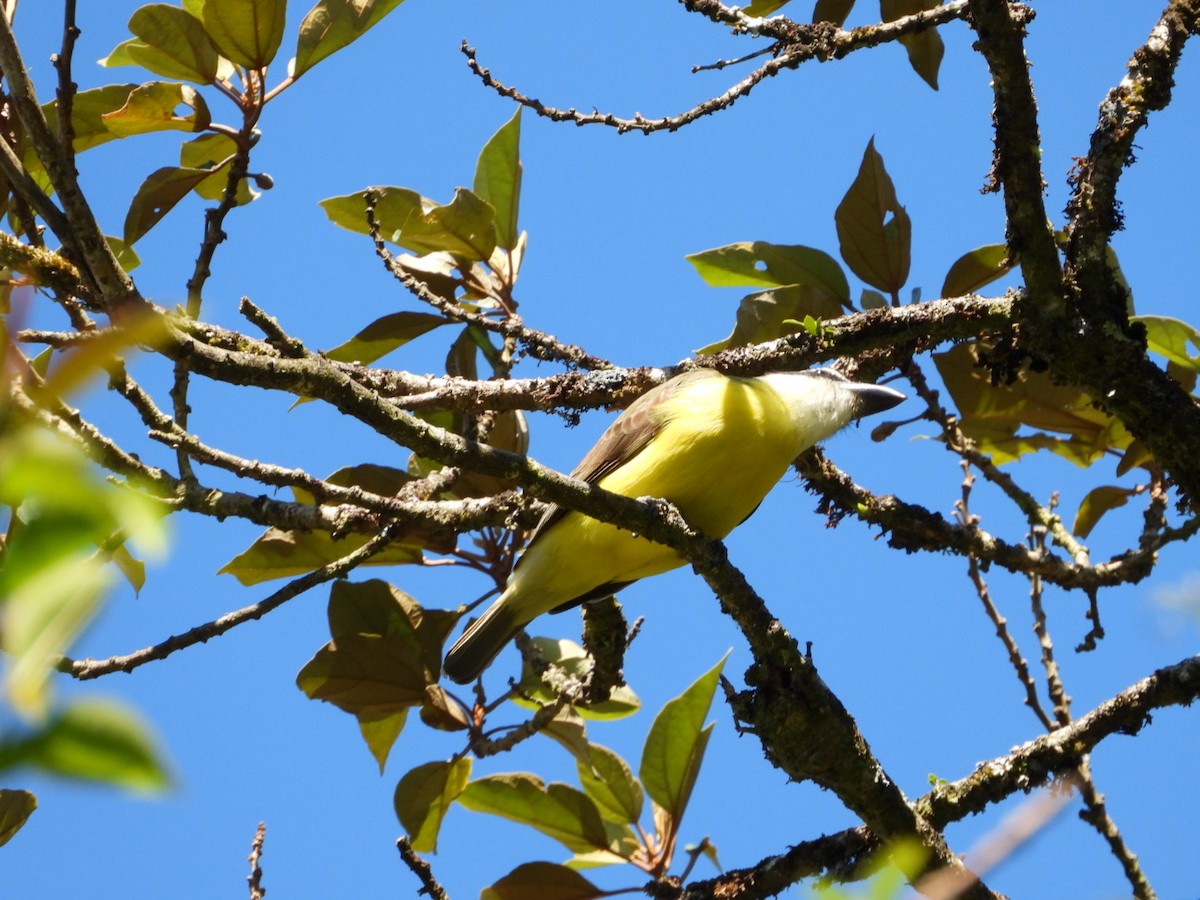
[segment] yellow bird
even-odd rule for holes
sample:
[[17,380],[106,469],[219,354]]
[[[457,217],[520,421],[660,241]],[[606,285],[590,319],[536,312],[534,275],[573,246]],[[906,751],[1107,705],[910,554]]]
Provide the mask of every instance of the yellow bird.
[[[626,497],[657,497],[670,501],[691,525],[711,538],[723,538],[753,512],[799,454],[858,418],[892,408],[906,397],[889,387],[850,381],[831,369],[771,373],[756,377],[735,377],[700,368],[672,378],[638,398],[613,422],[571,475]],[[669,547],[582,514],[552,505],[536,526],[500,597],[469,627],[447,653],[443,669],[454,682],[469,683],[483,671],[518,630],[544,612],[557,612],[615,593],[630,583],[683,565],[684,560]]]

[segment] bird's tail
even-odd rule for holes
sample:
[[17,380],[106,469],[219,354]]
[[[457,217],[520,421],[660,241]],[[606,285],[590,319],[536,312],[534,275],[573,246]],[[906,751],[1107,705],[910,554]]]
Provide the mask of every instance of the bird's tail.
[[443,670],[450,679],[461,684],[466,684],[474,680],[483,671],[523,625],[512,613],[506,602],[506,597],[502,594],[479,619],[472,623],[448,651],[443,664]]

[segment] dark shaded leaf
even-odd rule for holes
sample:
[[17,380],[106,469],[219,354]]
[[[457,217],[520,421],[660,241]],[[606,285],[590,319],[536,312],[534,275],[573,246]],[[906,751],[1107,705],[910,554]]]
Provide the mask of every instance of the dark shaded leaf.
[[431,762],[416,767],[405,774],[398,783],[394,795],[394,806],[398,819],[408,835],[413,849],[419,852],[436,852],[438,832],[442,821],[451,804],[461,795],[469,780],[472,764],[471,757],[461,757],[447,762]]
[[812,17],[812,22],[832,22],[840,27],[843,26],[853,7],[855,0],[817,0]]
[[865,151],[858,174],[837,209],[835,219],[842,257],[853,272],[866,283],[890,296],[900,291],[908,277],[910,262],[911,236],[911,222],[903,207],[899,205],[893,184],[875,147],[872,137]]
[[790,2],[790,0],[754,0],[742,10],[748,16],[762,17],[770,15]]
[[572,869],[550,862],[532,862],[519,866],[503,878],[482,891],[480,900],[529,900],[534,897],[540,900],[590,900],[607,896],[609,892],[600,889]]
[[322,60],[354,42],[399,5],[404,0],[320,0],[305,16],[300,25],[292,76],[298,77]]
[[12,789],[0,789],[0,846],[6,844],[20,829],[37,808],[37,800],[35,795],[28,791]]
[[836,298],[822,289],[801,285],[793,285],[746,295],[739,305],[734,329],[728,337],[698,350],[699,354],[711,354],[728,348],[764,342],[804,330],[803,321],[808,316],[818,319],[836,318],[842,314],[842,307]]
[[281,43],[285,24],[286,0],[205,0],[202,10],[203,23],[208,35],[223,56],[240,66],[250,69],[263,68],[273,60]]
[[519,235],[518,218],[522,171],[519,153],[521,110],[519,105],[512,118],[495,133],[485,145],[478,158],[473,185],[474,193],[493,207],[495,214],[496,241],[502,248],[511,249],[516,247]]
[[424,664],[431,674],[428,682],[436,681],[445,642],[461,616],[460,612],[424,608],[408,595],[384,581],[374,579],[363,582],[338,581],[331,587],[328,615],[331,636],[335,639],[352,634],[374,634],[384,636],[413,636],[421,646]]
[[209,171],[174,167],[163,167],[151,174],[141,185],[132,201],[125,220],[123,238],[126,244],[133,244],[143,236],[189,193],[210,176]]
[[940,297],[959,297],[972,293],[1002,277],[1016,265],[1016,261],[1010,258],[1005,244],[992,244],[979,247],[963,255],[953,263],[946,276],[941,289]]
[[639,772],[642,784],[655,803],[677,823],[682,818],[695,783],[712,728],[704,724],[725,659],[698,679],[679,696],[667,702],[656,717],[646,740]]
[[425,701],[425,688],[430,679],[419,643],[413,635],[388,635],[353,634],[346,635],[328,643],[303,667],[297,677],[297,685],[309,698],[329,702],[346,712],[375,721],[382,716],[395,714]]

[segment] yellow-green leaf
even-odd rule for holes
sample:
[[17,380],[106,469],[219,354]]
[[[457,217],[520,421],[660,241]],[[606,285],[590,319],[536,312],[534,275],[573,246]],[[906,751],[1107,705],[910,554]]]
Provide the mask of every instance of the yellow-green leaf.
[[366,214],[365,191],[372,191],[376,196],[374,214],[382,238],[398,244],[399,233],[411,216],[420,215],[425,207],[432,208],[434,204],[412,190],[398,187],[372,187],[356,193],[327,198],[319,204],[334,223],[351,231],[363,234],[371,234]]
[[493,206],[495,213],[496,239],[500,246],[510,250],[516,247],[519,235],[518,217],[522,172],[519,150],[521,111],[519,105],[512,118],[495,133],[485,145],[478,158],[473,185],[474,193]]
[[377,713],[363,712],[356,716],[361,735],[379,768],[381,776],[383,774],[389,753],[406,723],[408,707],[398,710]]
[[20,829],[36,809],[38,801],[33,793],[24,790],[10,789],[0,789],[0,846],[6,844]]
[[[594,665],[594,661],[581,646],[569,640],[535,637],[532,641],[544,658],[577,679],[584,680]],[[577,705],[576,710],[584,719],[600,720],[622,718],[632,714],[640,708],[642,702],[628,686],[622,686],[614,689],[606,701],[586,707]],[[512,699],[515,704],[531,709],[554,700],[557,694],[528,664],[524,663],[518,691]]]
[[1132,321],[1139,322],[1146,328],[1148,349],[1163,356],[1170,362],[1182,368],[1186,371],[1200,372],[1200,353],[1196,354],[1189,352],[1189,345],[1200,351],[1200,331],[1184,321],[1170,317],[1146,315],[1133,317]]
[[703,727],[726,656],[677,697],[667,702],[656,717],[646,740],[639,772],[642,785],[657,805],[677,822],[683,816],[698,774],[712,726]]
[[[269,527],[252,545],[221,568],[218,574],[233,574],[245,587],[278,578],[291,577],[309,572],[335,561],[361,547],[370,539],[369,535],[349,534],[336,541],[326,531],[292,532]],[[421,546],[396,542],[366,561],[362,565],[401,565],[419,563],[423,556]]]
[[941,297],[959,297],[975,292],[980,288],[1000,278],[1015,266],[1016,261],[1010,258],[1006,244],[992,244],[979,247],[963,255],[953,263],[948,271],[941,289]]
[[457,188],[450,204],[436,206],[421,214],[409,217],[397,236],[392,237],[395,242],[417,253],[428,253],[444,251],[471,261],[487,261],[498,243],[494,208],[466,188]]
[[824,251],[800,245],[780,245],[757,241],[736,243],[685,256],[708,285],[719,286],[777,287],[804,285],[822,290],[848,309],[850,305],[849,285],[841,266]]
[[451,321],[441,316],[424,312],[404,311],[383,316],[373,322],[349,340],[324,354],[331,360],[368,365],[412,340]]
[[644,797],[642,786],[634,777],[631,769],[626,761],[609,748],[594,743],[588,745],[588,759],[576,758],[581,785],[587,794],[596,804],[602,817],[617,824],[633,824],[639,821],[643,809]]
[[591,799],[577,789],[562,783],[546,784],[530,773],[510,773],[486,777],[470,783],[459,796],[459,802],[469,810],[501,816],[528,826],[558,841],[574,852],[584,853],[609,849],[609,839],[599,812]]
[[894,187],[872,138],[867,145],[857,176],[836,210],[835,219],[842,257],[853,272],[865,282],[889,295],[898,293],[908,278],[911,246],[911,221],[904,208],[899,204]]
[[135,63],[163,77],[180,79],[201,84],[211,84],[215,81],[219,66],[219,54],[201,22],[183,8],[155,2],[135,10],[127,26],[136,38],[120,45],[102,64],[111,66],[129,63]]
[[843,26],[853,7],[855,0],[817,0],[812,17],[812,22],[831,22],[839,26]]
[[1103,515],[1112,510],[1124,506],[1134,494],[1133,490],[1116,486],[1098,486],[1090,491],[1085,496],[1078,509],[1072,529],[1077,536],[1082,539],[1087,537]]
[[608,896],[610,892],[602,890],[570,868],[549,862],[533,862],[523,864],[498,881],[481,892],[481,900],[529,900],[533,898],[540,900],[593,900]]
[[471,757],[461,757],[447,762],[438,761],[420,765],[406,773],[397,784],[394,795],[394,806],[398,819],[408,835],[413,849],[419,852],[436,852],[438,835],[441,823],[450,805],[461,795],[469,780],[472,764]]
[[209,36],[221,54],[237,65],[250,69],[257,69],[268,65],[274,58],[281,43],[285,24],[286,0],[205,0],[202,11],[203,24]]
[[320,0],[305,16],[300,25],[293,74],[297,78],[322,60],[355,41],[397,7],[404,0]]
[[[212,201],[222,201],[228,181],[228,175],[236,150],[236,144],[228,135],[216,133],[207,133],[182,144],[180,150],[180,167],[207,171],[210,175],[195,186],[194,191],[201,198]],[[251,188],[249,179],[243,177],[237,182],[236,205],[245,205],[258,197],[259,193]]]

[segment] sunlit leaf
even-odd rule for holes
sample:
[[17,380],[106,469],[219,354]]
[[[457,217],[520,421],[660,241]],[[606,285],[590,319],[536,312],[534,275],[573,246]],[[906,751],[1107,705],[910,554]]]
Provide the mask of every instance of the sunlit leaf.
[[978,365],[981,349],[978,342],[964,342],[945,352],[933,355],[940,374],[959,412],[963,431],[999,465],[1044,448],[1082,467],[1090,466],[1110,451],[1122,452],[1131,446],[1132,437],[1120,422],[1097,409],[1086,394],[1076,389],[1055,383],[1047,374],[1023,370],[1012,384],[991,385],[986,369]]
[[511,249],[515,247],[519,236],[518,217],[522,172],[519,151],[521,109],[519,105],[512,118],[495,133],[485,145],[478,158],[473,185],[474,193],[493,207],[495,214],[496,240],[501,247]]
[[135,10],[127,26],[136,38],[119,46],[103,64],[112,66],[130,62],[135,63],[163,77],[180,79],[201,84],[210,84],[215,81],[219,66],[219,54],[201,22],[183,8],[155,2]]
[[145,583],[145,563],[133,555],[126,545],[122,544],[111,551],[111,560],[133,588],[136,595],[140,592]]
[[[203,96],[194,88],[178,83],[152,82],[140,86],[130,92],[124,105],[117,109],[100,115],[104,126],[117,138],[166,130],[201,131],[209,125],[211,117]],[[186,106],[191,112],[182,115],[177,112],[179,106]]]
[[[938,88],[938,75],[940,64],[944,55],[944,44],[936,28],[927,28],[922,31],[901,36],[898,41],[906,48],[911,66],[918,75],[936,91]],[[938,6],[942,0],[880,0],[881,16],[884,22],[888,22]]]
[[533,898],[540,900],[594,900],[610,895],[573,870],[564,866],[547,862],[533,862],[520,865],[507,875],[481,892],[481,900],[529,900]]
[[1079,538],[1083,539],[1087,537],[1099,521],[1107,512],[1125,505],[1134,494],[1132,490],[1116,486],[1099,486],[1089,491],[1080,504],[1072,529]]
[[175,167],[165,167],[157,170],[145,179],[133,199],[125,219],[123,239],[128,244],[133,244],[143,236],[189,193],[207,179],[211,173],[206,170]]
[[[581,646],[569,640],[534,637],[533,642],[544,659],[553,663],[570,675],[582,681],[586,678],[595,662]],[[636,712],[642,704],[637,695],[626,685],[614,688],[607,701],[587,706],[576,706],[576,710],[584,719],[599,720],[622,718]],[[532,709],[538,704],[552,702],[557,696],[553,689],[535,673],[530,665],[524,664],[517,694],[511,699],[518,705]]]
[[857,176],[836,210],[835,219],[842,257],[853,272],[865,282],[889,295],[898,293],[908,278],[911,246],[911,222],[904,208],[899,204],[894,187],[872,138],[867,145]]
[[762,17],[770,15],[787,4],[791,0],[754,0],[742,10],[748,16]]
[[376,196],[374,215],[382,237],[396,244],[400,232],[410,217],[420,215],[425,205],[431,208],[434,204],[412,190],[398,187],[372,187],[356,193],[327,198],[319,204],[332,222],[355,233],[370,234],[370,228],[367,217],[365,191],[373,192]]
[[368,748],[379,767],[381,775],[384,771],[388,756],[407,720],[408,707],[395,711],[377,713],[363,712],[356,716],[360,732]]
[[1016,261],[1010,257],[1007,246],[1003,244],[992,244],[979,247],[963,255],[953,263],[946,276],[942,286],[940,297],[959,297],[972,293],[1002,277],[1015,266]]
[[1146,329],[1148,349],[1163,356],[1168,360],[1186,371],[1200,372],[1200,353],[1194,354],[1189,351],[1189,346],[1200,351],[1200,331],[1184,321],[1170,317],[1146,315],[1133,317],[1132,321],[1141,323]]
[[321,0],[305,15],[299,29],[293,76],[298,77],[322,60],[354,42],[399,5],[404,0]]
[[[228,180],[228,175],[236,150],[236,144],[227,134],[207,133],[182,144],[180,150],[180,165],[184,168],[207,170],[210,176],[197,184],[194,190],[204,200],[219,201],[223,198]],[[237,205],[245,205],[260,195],[251,188],[249,179],[241,178],[238,182],[236,194]]]
[[[131,93],[140,86],[132,84],[114,84],[79,92],[74,96],[71,109],[71,120],[73,135],[73,148],[78,153],[115,139],[117,135],[110,131],[105,120],[105,115],[120,109],[125,105]],[[53,129],[57,131],[56,100],[42,106],[43,113]],[[32,151],[25,156],[26,167],[40,172],[40,164],[32,165],[37,156]]]
[[422,214],[410,216],[397,236],[392,236],[395,242],[417,253],[444,251],[465,259],[485,261],[489,259],[497,243],[497,232],[494,209],[474,193],[463,188],[457,188],[450,204],[436,206]]
[[238,65],[250,69],[262,68],[273,60],[281,43],[285,24],[286,0],[206,0],[201,11],[205,30],[222,55]]
[[[254,543],[223,566],[217,573],[234,575],[241,584],[248,586],[279,578],[291,577],[309,572],[335,561],[361,547],[370,539],[370,535],[350,534],[336,540],[328,533],[322,531],[298,532],[269,528]],[[397,543],[368,558],[362,565],[404,565],[418,563],[423,557],[421,546]]]
[[601,816],[592,800],[575,788],[559,782],[547,785],[530,773],[510,773],[487,777],[471,782],[459,797],[459,802],[468,809],[500,816],[531,827],[561,843],[574,852],[586,852],[608,849],[609,841]]
[[443,819],[451,804],[461,795],[469,780],[472,764],[471,757],[461,757],[447,762],[431,762],[416,767],[405,774],[398,783],[394,795],[394,806],[398,819],[408,835],[413,849],[419,852],[436,852],[438,833]]
[[170,779],[160,754],[146,724],[128,708],[110,701],[90,699],[75,702],[53,716],[45,727],[27,739],[0,749],[0,766],[25,765],[65,777],[101,782],[138,791],[160,791],[169,785]]
[[449,320],[439,315],[412,311],[404,311],[383,316],[373,322],[349,340],[324,354],[331,360],[367,365],[420,336],[436,328],[449,323]]
[[808,315],[818,319],[836,318],[842,314],[842,306],[836,298],[824,290],[803,285],[793,285],[754,293],[744,297],[739,305],[734,329],[728,337],[697,351],[702,354],[711,354],[728,348],[764,342],[803,330],[803,321]]
[[639,772],[642,785],[656,804],[677,822],[684,813],[697,777],[712,727],[704,724],[725,659],[720,662],[691,685],[679,696],[667,702],[655,718],[645,743]]
[[825,252],[801,245],[780,245],[757,241],[736,243],[685,256],[706,283],[715,286],[782,287],[794,285],[805,285],[825,291],[846,308],[850,308],[849,285],[840,265]]
[[34,794],[28,791],[12,789],[0,789],[0,846],[6,844],[20,829],[37,808],[37,800]]
[[634,824],[640,819],[644,801],[643,790],[626,761],[613,751],[601,745],[591,743],[588,748],[588,761],[576,759],[581,785],[587,794],[595,803],[603,818],[618,824]]

